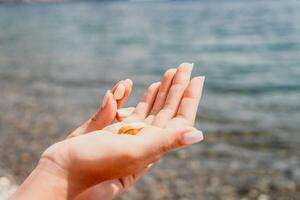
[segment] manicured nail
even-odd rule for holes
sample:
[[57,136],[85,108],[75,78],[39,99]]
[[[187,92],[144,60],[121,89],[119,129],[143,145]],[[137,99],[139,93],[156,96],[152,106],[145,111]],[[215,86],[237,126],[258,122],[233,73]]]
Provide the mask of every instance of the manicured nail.
[[203,140],[203,135],[202,131],[197,130],[193,130],[195,131],[188,132],[183,135],[183,143],[187,145],[193,144],[199,142]]
[[119,84],[116,89],[114,93],[114,97],[117,101],[118,100],[122,99],[125,93],[125,86],[123,84]]
[[184,65],[185,66],[191,69],[192,71],[194,64],[195,63],[183,63]]
[[205,76],[200,76],[202,79],[204,83],[205,80]]
[[127,79],[124,81],[128,81],[131,86],[133,85],[133,81],[131,79]]
[[108,90],[105,95],[103,99],[102,105],[101,108],[104,108],[106,105],[108,101],[110,93],[110,90]]
[[162,83],[160,82],[156,82],[152,83],[149,87],[150,89],[151,87],[151,89],[156,87],[160,84]]
[[109,99],[109,97],[111,93],[111,92],[112,91],[108,90],[105,95],[103,99],[102,106],[100,107],[104,108],[106,105]]
[[133,112],[135,108],[134,107],[130,107],[128,108],[121,108],[117,110],[118,115],[123,118],[130,116]]
[[148,169],[152,167],[154,164],[155,163],[150,163],[147,167]]
[[192,79],[196,79],[200,81],[200,82],[204,82],[205,80],[205,76],[198,76]]

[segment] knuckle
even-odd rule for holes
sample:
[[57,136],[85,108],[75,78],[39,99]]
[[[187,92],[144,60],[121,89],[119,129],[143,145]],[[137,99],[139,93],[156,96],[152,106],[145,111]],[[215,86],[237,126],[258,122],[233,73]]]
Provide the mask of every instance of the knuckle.
[[166,154],[164,153],[170,152],[168,151],[172,148],[171,147],[169,143],[167,144],[165,144],[160,146],[160,150],[161,154]]
[[161,146],[160,150],[162,155],[163,154],[164,154],[169,152],[174,149],[183,145],[181,139],[176,136],[177,137],[172,140]]

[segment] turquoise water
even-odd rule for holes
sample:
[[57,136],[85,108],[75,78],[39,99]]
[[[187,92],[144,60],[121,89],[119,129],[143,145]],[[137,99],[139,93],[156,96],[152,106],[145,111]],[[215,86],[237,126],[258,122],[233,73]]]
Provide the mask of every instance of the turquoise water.
[[[300,127],[300,1],[230,1],[153,2],[136,3],[130,2],[96,2],[52,4],[0,5],[0,84],[17,85],[23,90],[46,99],[54,108],[60,102],[46,92],[59,90],[63,92],[65,100],[62,104],[75,105],[81,109],[94,107],[97,88],[102,88],[101,93],[119,78],[132,78],[136,84],[137,96],[146,85],[153,81],[157,81],[167,67],[174,66],[186,61],[195,63],[194,75],[206,75],[206,82],[204,96],[199,113],[199,126],[207,131],[242,130],[299,133]],[[139,97],[135,97],[130,103],[136,102]],[[87,94],[93,98],[84,98]]]

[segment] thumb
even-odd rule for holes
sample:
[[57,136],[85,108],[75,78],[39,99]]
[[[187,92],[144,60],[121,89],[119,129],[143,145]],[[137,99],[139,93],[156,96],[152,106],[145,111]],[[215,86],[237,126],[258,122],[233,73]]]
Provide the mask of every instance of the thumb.
[[101,129],[114,121],[116,115],[117,105],[117,104],[113,97],[112,93],[108,90],[105,95],[103,101],[102,106],[100,110],[96,112],[96,114],[83,124],[76,129],[70,134],[69,134],[68,138],[77,137],[75,136],[83,135],[90,132]]
[[[113,95],[110,90],[108,90],[105,95],[103,99],[103,102],[101,108],[94,116],[94,117],[90,119],[93,121],[98,125],[97,128],[100,129],[113,122],[116,116],[117,106],[118,106],[116,101],[113,96]],[[92,131],[94,131],[93,129]]]
[[98,123],[98,127],[94,130],[101,129],[104,127],[112,123],[116,118],[117,117],[118,119],[117,110],[117,109],[121,107],[126,100],[130,94],[132,89],[132,82],[130,79],[126,79],[121,81],[115,85],[111,91],[108,90],[103,100],[102,106],[101,108],[95,115],[95,116],[91,119]]
[[[117,116],[117,111],[122,105],[128,97],[130,94],[132,86],[132,82],[129,78],[125,80],[121,81],[115,85],[112,90],[113,94],[109,89],[106,93],[103,99],[102,104],[98,111],[88,120],[69,135],[68,138],[69,138],[85,134],[92,131],[99,130],[105,127],[113,122]],[[121,89],[117,89],[121,84]]]

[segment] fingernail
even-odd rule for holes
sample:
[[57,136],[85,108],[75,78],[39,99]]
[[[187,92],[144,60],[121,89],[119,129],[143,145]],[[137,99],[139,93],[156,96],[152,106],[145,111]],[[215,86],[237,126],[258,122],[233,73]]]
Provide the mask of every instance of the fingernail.
[[199,142],[203,140],[203,135],[202,131],[197,130],[193,130],[195,131],[185,133],[183,136],[183,143],[187,145],[193,144]]
[[133,85],[133,81],[131,79],[127,79],[124,81],[128,81],[131,86]]
[[150,163],[147,167],[147,168],[151,168],[154,164],[155,163]]
[[104,108],[108,101],[109,97],[109,95],[110,91],[108,90],[105,95],[103,99],[102,105],[101,108]]
[[159,82],[155,82],[151,84],[150,87],[151,88],[155,87],[161,83]]
[[194,63],[183,63],[184,65],[192,70],[194,65]]
[[130,107],[128,108],[121,108],[117,110],[117,114],[118,113],[120,117],[124,118],[130,116],[133,112],[135,108],[134,107]]
[[123,84],[119,84],[114,92],[114,97],[117,101],[118,100],[122,99],[125,93],[125,86]]
[[198,76],[194,78],[197,79],[202,82],[206,81],[205,80],[205,76]]

